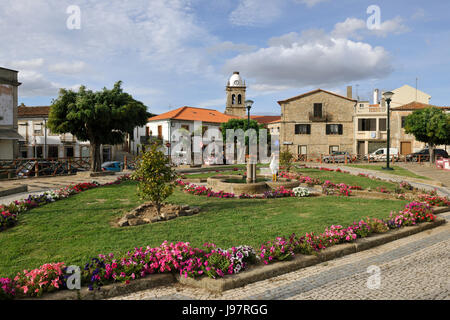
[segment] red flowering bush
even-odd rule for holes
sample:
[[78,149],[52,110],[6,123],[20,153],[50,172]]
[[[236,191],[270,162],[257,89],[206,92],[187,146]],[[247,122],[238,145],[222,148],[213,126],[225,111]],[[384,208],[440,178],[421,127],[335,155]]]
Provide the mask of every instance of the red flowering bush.
[[11,299],[15,296],[15,292],[14,283],[11,279],[7,278],[0,278],[0,300],[4,300]]
[[424,194],[420,194],[419,196],[418,194],[418,200],[422,202],[424,202],[430,205],[431,206],[450,206],[450,200],[446,197],[442,197],[435,195]]
[[51,263],[42,265],[40,268],[29,271],[25,270],[21,273],[19,272],[14,279],[17,291],[26,295],[33,296],[41,296],[45,292],[50,292],[64,287],[65,282],[64,279],[65,263]]

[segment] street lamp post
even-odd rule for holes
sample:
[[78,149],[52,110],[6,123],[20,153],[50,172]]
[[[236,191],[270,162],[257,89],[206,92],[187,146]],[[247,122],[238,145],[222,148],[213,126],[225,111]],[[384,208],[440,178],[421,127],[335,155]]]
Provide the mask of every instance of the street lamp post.
[[249,132],[250,126],[250,110],[253,104],[253,100],[245,100],[245,105],[247,109],[248,115],[247,121],[248,143],[246,150],[247,166],[247,177],[246,179],[247,183],[255,182],[256,174],[256,164],[254,165],[251,163],[250,158],[249,150],[250,138],[250,130]]
[[393,170],[393,168],[389,166],[390,162],[390,104],[392,100],[392,95],[393,97],[394,93],[389,91],[384,93],[383,94],[383,95],[387,104],[387,151],[386,166],[381,169],[388,170]]

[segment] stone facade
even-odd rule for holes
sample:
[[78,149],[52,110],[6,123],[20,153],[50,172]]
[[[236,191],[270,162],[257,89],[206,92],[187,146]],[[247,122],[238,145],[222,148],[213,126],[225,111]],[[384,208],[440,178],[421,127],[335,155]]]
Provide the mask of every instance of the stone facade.
[[234,116],[241,118],[245,118],[247,113],[245,105],[246,97],[246,87],[245,83],[240,76],[238,71],[234,73],[229,80],[226,87],[227,99],[226,104],[226,108],[224,113],[227,115]]
[[[287,149],[297,156],[305,154],[309,157],[318,157],[322,154],[329,154],[330,150],[354,152],[354,134],[353,115],[357,101],[352,99],[335,94],[324,90],[319,89],[299,96],[278,102],[281,107],[281,118],[280,139],[281,151]],[[308,133],[303,134],[296,131],[296,125],[303,125],[309,125]],[[315,104],[321,104],[321,114],[315,114]],[[330,133],[327,129],[327,125],[339,125],[339,131],[335,131],[336,126],[334,126]]]
[[23,139],[17,132],[18,127],[17,118],[18,96],[18,88],[20,84],[18,81],[18,71],[2,68],[0,66],[0,160],[11,160],[17,157],[18,153],[18,141]]

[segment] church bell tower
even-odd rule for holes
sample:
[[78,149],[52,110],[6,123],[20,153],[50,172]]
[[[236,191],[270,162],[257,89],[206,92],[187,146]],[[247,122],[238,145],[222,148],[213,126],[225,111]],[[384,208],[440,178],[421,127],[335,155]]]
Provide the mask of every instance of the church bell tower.
[[245,98],[246,100],[246,87],[245,83],[242,79],[238,72],[234,72],[230,78],[228,82],[226,87],[227,97],[226,108],[224,114],[236,116],[242,118],[246,118]]

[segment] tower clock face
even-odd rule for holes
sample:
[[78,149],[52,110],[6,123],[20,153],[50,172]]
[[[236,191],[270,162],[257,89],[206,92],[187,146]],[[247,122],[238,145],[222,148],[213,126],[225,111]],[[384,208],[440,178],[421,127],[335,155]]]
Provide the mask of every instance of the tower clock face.
[[239,85],[239,80],[235,80],[234,83],[234,85]]

